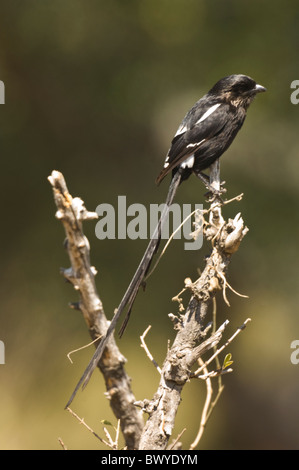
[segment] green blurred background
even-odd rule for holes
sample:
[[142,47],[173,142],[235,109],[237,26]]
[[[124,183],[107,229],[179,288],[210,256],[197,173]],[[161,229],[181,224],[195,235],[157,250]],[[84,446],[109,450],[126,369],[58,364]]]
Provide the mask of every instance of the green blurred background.
[[[291,342],[299,338],[298,287],[299,108],[290,102],[291,82],[298,78],[299,10],[298,1],[216,0],[42,0],[9,0],[0,2],[0,79],[4,81],[6,105],[0,107],[1,183],[2,221],[0,338],[6,345],[6,365],[0,365],[0,449],[59,449],[58,436],[71,449],[99,449],[104,448],[63,408],[93,351],[90,347],[73,356],[74,364],[70,364],[65,354],[90,341],[81,314],[68,308],[68,302],[77,301],[77,294],[60,276],[58,268],[70,266],[63,247],[64,233],[61,224],[54,218],[55,208],[47,177],[54,168],[63,172],[72,195],[82,197],[88,209],[93,211],[101,202],[116,204],[118,195],[126,195],[128,204],[138,202],[147,205],[164,201],[168,181],[157,188],[153,182],[160,170],[172,136],[185,113],[219,78],[234,73],[248,74],[269,90],[266,94],[259,95],[249,110],[244,127],[222,161],[222,179],[227,181],[228,198],[244,192],[244,199],[225,208],[225,215],[230,217],[241,211],[250,230],[230,266],[229,282],[237,291],[250,296],[247,300],[228,292],[231,308],[218,301],[218,323],[230,319],[225,339],[248,317],[252,318],[250,325],[226,351],[233,354],[235,372],[224,377],[225,390],[210,420],[199,447],[203,449],[287,449],[299,447],[299,367],[290,362]],[[137,399],[151,398],[157,386],[159,377],[139,346],[139,336],[150,323],[153,327],[147,339],[152,353],[161,364],[173,332],[167,314],[178,308],[170,299],[181,290],[185,276],[195,279],[208,251],[207,245],[200,252],[184,251],[182,240],[174,242],[143,293],[138,295],[131,322],[119,346],[128,359],[127,370],[133,379],[132,386]],[[95,236],[95,222],[88,222],[83,229],[90,240],[92,263],[98,268],[97,285],[109,319],[120,300],[146,245],[146,240],[98,240]],[[103,436],[100,420],[115,421],[105,397],[102,377],[95,373],[88,388],[76,398],[73,408],[97,432]],[[192,382],[185,387],[173,436],[186,427],[182,440],[186,449],[197,433],[205,392],[204,384]],[[193,177],[181,186],[176,203],[202,203],[205,188]]]

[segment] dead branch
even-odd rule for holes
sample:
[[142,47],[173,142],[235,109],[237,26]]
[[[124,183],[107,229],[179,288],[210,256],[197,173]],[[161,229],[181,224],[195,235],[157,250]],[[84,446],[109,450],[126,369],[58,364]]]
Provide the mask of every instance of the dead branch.
[[[98,218],[96,213],[87,211],[82,200],[71,196],[67,188],[63,175],[57,171],[53,171],[48,180],[52,186],[55,203],[57,207],[56,218],[62,222],[66,235],[66,247],[71,263],[71,268],[61,270],[63,275],[80,295],[80,299],[76,306],[82,313],[93,341],[105,335],[109,324],[105,315],[102,303],[97,292],[94,278],[97,270],[90,265],[89,243],[83,232],[83,221]],[[98,366],[104,378],[108,397],[111,407],[117,419],[120,419],[120,425],[128,449],[137,449],[142,429],[144,424],[141,411],[134,406],[135,398],[130,386],[130,378],[127,374],[124,367],[126,360],[117,347],[113,337],[111,337]],[[94,343],[97,347],[98,340]]]
[[[208,338],[206,338],[209,329],[206,324],[209,305],[217,292],[222,289],[225,294],[226,281],[226,272],[233,253],[237,251],[242,240],[248,230],[239,214],[234,219],[224,220],[221,211],[222,201],[218,198],[213,198],[211,202],[209,222],[204,225],[204,235],[212,242],[212,251],[206,262],[204,270],[198,280],[193,283],[189,281],[184,286],[191,291],[191,297],[186,312],[175,321],[175,327],[178,331],[172,346],[169,350],[161,370],[161,378],[157,391],[152,400],[145,400],[143,408],[149,415],[140,440],[140,450],[164,450],[172,433],[175,421],[176,412],[181,401],[181,393],[184,386],[190,379],[192,367],[195,363],[204,353],[219,343],[227,322]],[[212,169],[210,182],[217,191],[220,187],[219,165]]]

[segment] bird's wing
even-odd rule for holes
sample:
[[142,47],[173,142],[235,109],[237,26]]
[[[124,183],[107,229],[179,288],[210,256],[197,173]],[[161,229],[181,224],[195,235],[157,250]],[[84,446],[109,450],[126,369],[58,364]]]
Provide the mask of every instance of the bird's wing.
[[155,183],[159,184],[165,176],[182,163],[193,154],[205,143],[221,131],[227,122],[227,105],[223,103],[217,103],[207,106],[201,106],[199,110],[193,111],[193,107],[184,119],[172,141],[171,146],[166,157],[164,166]]

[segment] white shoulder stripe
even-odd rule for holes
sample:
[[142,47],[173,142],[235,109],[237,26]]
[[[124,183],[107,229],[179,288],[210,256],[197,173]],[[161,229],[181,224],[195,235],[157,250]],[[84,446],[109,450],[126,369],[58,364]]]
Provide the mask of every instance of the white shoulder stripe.
[[177,131],[175,135],[175,137],[186,132],[187,131],[187,127],[184,125],[180,125],[180,126]]
[[197,124],[198,124],[203,121],[211,115],[221,104],[222,103],[217,103],[219,104],[216,104],[210,107],[196,123]]

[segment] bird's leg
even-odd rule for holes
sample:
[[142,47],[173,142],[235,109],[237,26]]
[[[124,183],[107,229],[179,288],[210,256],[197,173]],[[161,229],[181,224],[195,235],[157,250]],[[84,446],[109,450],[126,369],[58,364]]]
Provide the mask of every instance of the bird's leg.
[[209,176],[201,172],[197,172],[199,173],[196,173],[196,177],[197,176],[200,178],[207,188],[207,189],[211,188],[210,184],[210,180]]
[[205,174],[201,172],[197,172],[195,176],[199,177],[209,191],[209,192],[204,195],[210,195],[214,198],[220,198],[221,201],[221,195],[226,192],[226,190],[223,186],[225,183],[225,181],[220,183],[220,189],[217,189],[210,184],[210,177]]
[[211,204],[217,203],[223,204],[223,200],[222,199],[221,194],[227,191],[221,186],[223,186],[225,182],[221,183],[220,174],[220,161],[221,160],[217,159],[210,165],[209,183],[212,188],[213,188],[212,192],[208,193],[208,199]]

